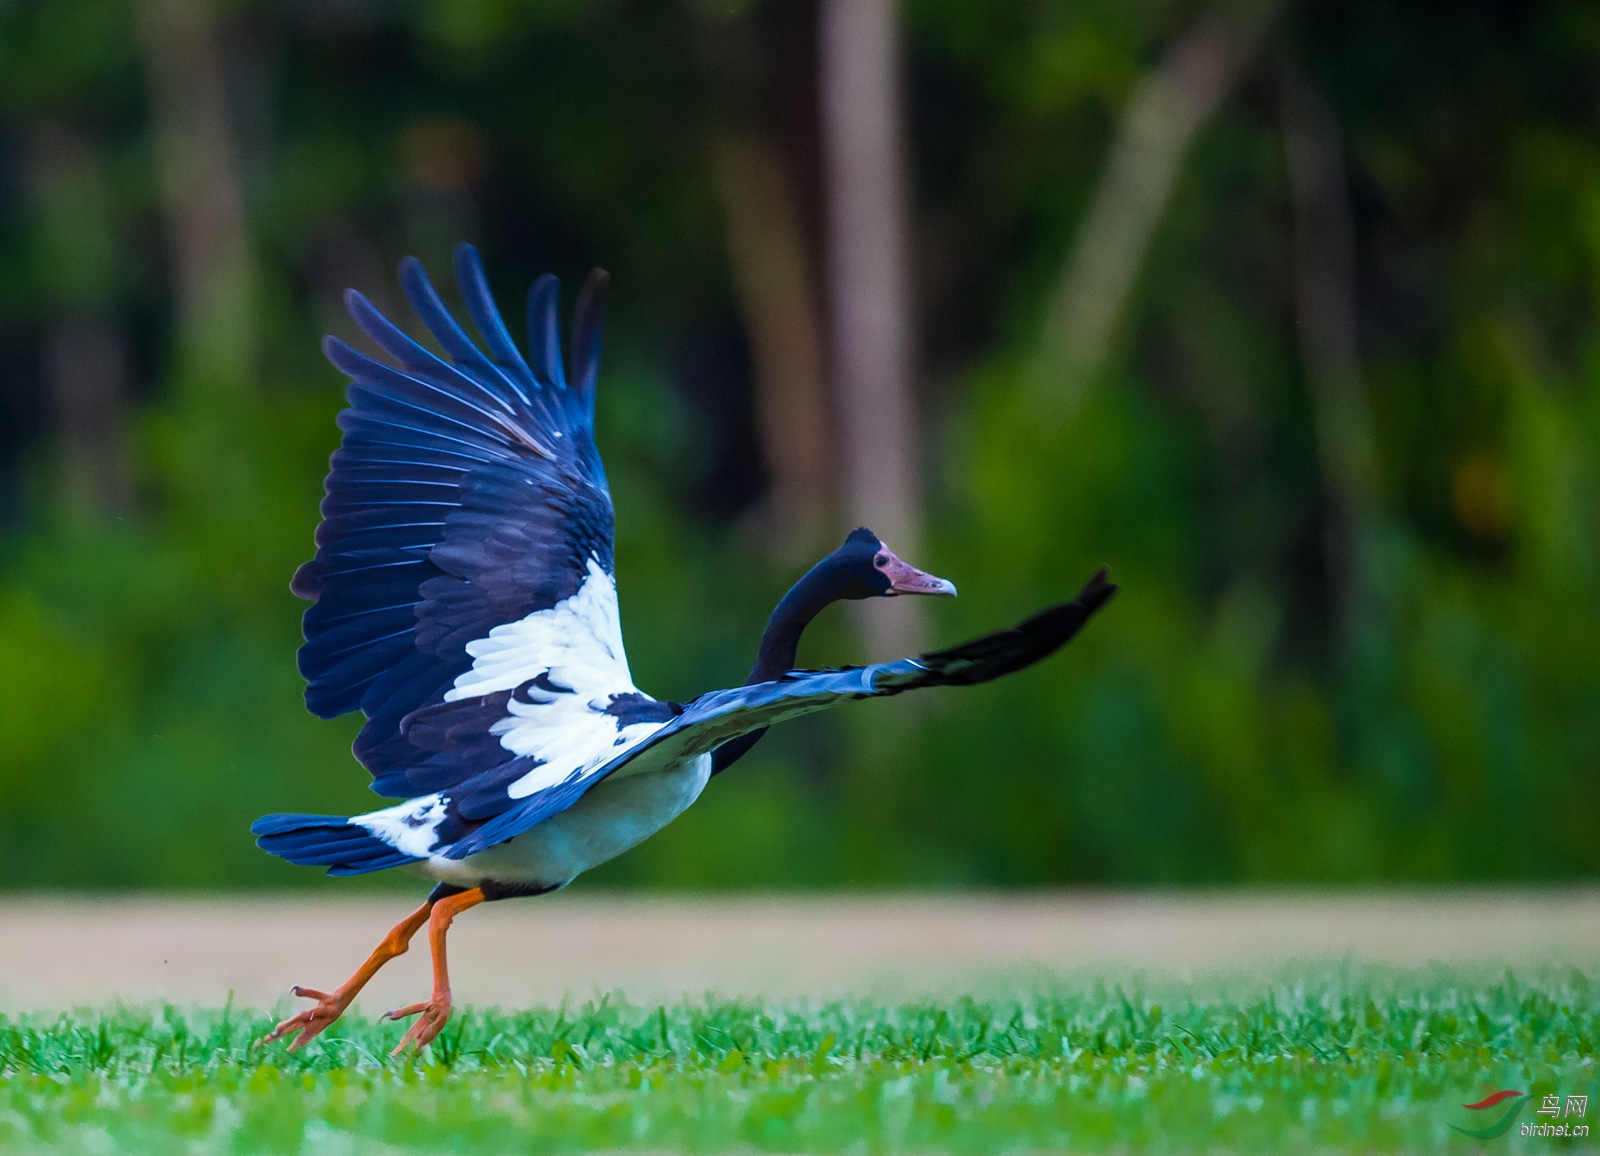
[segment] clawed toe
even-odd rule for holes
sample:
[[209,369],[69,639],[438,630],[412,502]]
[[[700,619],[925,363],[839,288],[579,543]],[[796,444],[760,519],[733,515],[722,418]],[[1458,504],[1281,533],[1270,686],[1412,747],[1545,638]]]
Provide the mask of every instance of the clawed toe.
[[398,1055],[410,1047],[420,1050],[435,1039],[448,1021],[452,1008],[448,994],[437,995],[431,1000],[410,1005],[386,1013],[380,1018],[386,1020],[398,1020],[414,1015],[419,1018],[409,1027],[390,1055]]
[[335,995],[295,985],[291,990],[296,997],[313,999],[317,1001],[315,1006],[300,1012],[278,1023],[261,1041],[262,1045],[270,1044],[298,1032],[297,1036],[289,1045],[288,1051],[298,1051],[339,1018],[346,1005]]

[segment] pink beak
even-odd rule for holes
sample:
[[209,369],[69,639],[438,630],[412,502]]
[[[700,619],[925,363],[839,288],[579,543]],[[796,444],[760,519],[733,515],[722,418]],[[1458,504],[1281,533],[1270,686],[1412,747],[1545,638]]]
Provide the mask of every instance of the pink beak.
[[890,580],[891,586],[889,595],[901,594],[916,595],[954,596],[958,593],[955,585],[947,580],[932,575],[917,569],[904,562],[885,547],[882,551],[889,560],[881,569]]

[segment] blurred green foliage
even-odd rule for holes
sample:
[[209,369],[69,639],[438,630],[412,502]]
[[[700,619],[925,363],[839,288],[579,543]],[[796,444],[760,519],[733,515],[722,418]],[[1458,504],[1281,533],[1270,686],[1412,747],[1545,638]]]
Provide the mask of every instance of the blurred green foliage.
[[[984,688],[848,709],[781,729],[676,824],[595,878],[683,886],[1568,878],[1600,869],[1600,590],[1596,458],[1600,442],[1600,16],[1587,4],[1293,4],[1189,159],[1142,276],[1115,362],[1071,422],[1042,422],[1023,384],[1041,313],[1129,92],[1194,10],[1173,3],[1047,5],[916,0],[906,10],[920,292],[925,339],[929,542],[915,562],[958,582],[962,598],[930,609],[939,642],[997,627],[1064,595],[1105,562],[1124,593],[1071,650],[1037,670]],[[809,5],[772,0],[740,6],[610,0],[278,6],[237,1],[220,9],[256,282],[257,364],[250,385],[184,377],[174,351],[172,295],[134,11],[120,0],[0,1],[0,359],[13,493],[0,568],[0,879],[6,886],[283,886],[316,880],[253,849],[245,827],[267,810],[358,811],[374,804],[347,749],[357,722],[307,716],[293,662],[300,609],[286,580],[308,553],[342,382],[315,354],[345,282],[393,304],[392,259],[414,251],[440,272],[456,239],[480,243],[508,313],[535,272],[607,265],[616,280],[598,429],[618,513],[618,576],[635,680],[675,699],[743,680],[766,612],[804,565],[774,561],[747,511],[760,492],[746,469],[748,370],[696,376],[696,348],[743,349],[706,155],[709,133],[755,108],[773,133],[793,132],[802,192],[820,180],[777,81],[753,81],[714,49],[726,28],[747,21],[773,75],[805,74]],[[1293,58],[1328,103],[1341,132],[1356,227],[1362,366],[1381,472],[1380,508],[1357,527],[1352,573],[1331,574],[1322,549],[1329,521],[1295,320],[1289,201],[1271,62]],[[63,500],[39,353],[54,318],[85,303],[112,310],[128,337],[134,387],[123,431],[134,498],[116,515]],[[88,143],[90,185],[42,194],[30,168],[40,127],[65,125]],[[842,615],[814,626],[801,659],[821,665],[861,658]]]

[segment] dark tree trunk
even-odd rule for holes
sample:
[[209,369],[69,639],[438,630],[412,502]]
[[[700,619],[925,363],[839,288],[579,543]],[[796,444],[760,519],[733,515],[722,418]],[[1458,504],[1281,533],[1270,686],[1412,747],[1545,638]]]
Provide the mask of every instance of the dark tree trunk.
[[253,271],[245,229],[237,149],[228,114],[224,64],[216,14],[209,0],[139,0],[138,25],[149,92],[157,162],[177,304],[177,339],[180,379],[206,392],[244,386],[255,374],[256,347],[252,294]]
[[57,438],[56,496],[62,508],[73,514],[103,517],[126,512],[130,498],[123,428],[129,376],[127,341],[116,310],[118,249],[111,199],[99,148],[90,137],[63,123],[46,123],[33,131],[30,152],[31,182],[39,257],[39,277],[47,308],[42,366]]
[[779,152],[755,135],[725,133],[714,144],[714,170],[727,222],[729,257],[754,360],[758,429],[771,484],[768,513],[771,533],[783,556],[810,557],[824,540],[834,464],[832,424],[817,315],[817,296],[796,196]]
[[1359,555],[1364,528],[1377,511],[1378,481],[1371,419],[1362,383],[1356,319],[1355,244],[1346,176],[1337,124],[1321,95],[1307,84],[1294,62],[1286,57],[1279,66],[1280,108],[1292,214],[1294,274],[1303,368],[1315,424],[1318,457],[1328,515],[1324,541],[1332,607],[1338,627],[1346,624],[1361,561]]
[[[903,557],[916,564],[921,527],[917,420],[913,381],[913,339],[908,267],[907,199],[901,126],[899,8],[895,0],[823,0],[820,9],[819,66],[825,182],[829,313],[834,385],[841,425],[845,511],[851,524],[866,524]],[[861,619],[871,657],[880,659],[915,652],[921,639],[919,608],[912,598],[864,608]]]

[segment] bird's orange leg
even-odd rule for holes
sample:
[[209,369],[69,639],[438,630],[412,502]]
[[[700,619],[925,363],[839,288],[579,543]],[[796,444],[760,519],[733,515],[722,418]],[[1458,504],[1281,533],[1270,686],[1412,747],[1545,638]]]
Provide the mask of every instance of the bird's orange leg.
[[399,1019],[414,1015],[420,1017],[408,1029],[391,1054],[398,1054],[411,1045],[419,1049],[431,1042],[440,1032],[449,1018],[452,1007],[446,957],[446,934],[455,914],[485,901],[486,897],[481,887],[476,887],[441,899],[434,904],[429,921],[429,938],[433,964],[433,990],[430,1000],[385,1013],[382,1019]]
[[407,951],[411,939],[428,919],[435,904],[431,898],[392,928],[357,971],[331,994],[295,985],[292,989],[294,996],[315,999],[316,1006],[283,1020],[262,1040],[262,1044],[268,1044],[296,1032],[300,1034],[289,1046],[290,1051],[299,1050],[340,1017],[358,993],[387,961]]

